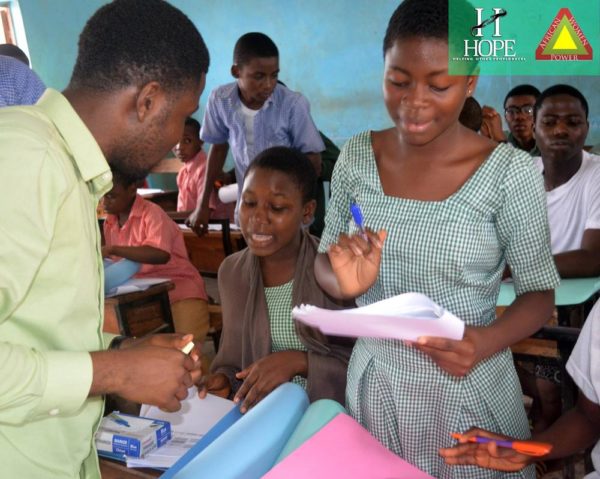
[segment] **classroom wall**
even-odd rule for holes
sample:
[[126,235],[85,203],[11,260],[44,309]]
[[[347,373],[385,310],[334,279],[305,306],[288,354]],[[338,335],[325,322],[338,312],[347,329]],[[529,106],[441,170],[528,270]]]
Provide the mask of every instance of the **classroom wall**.
[[[290,88],[301,91],[310,99],[314,119],[319,128],[340,145],[355,133],[365,129],[379,129],[390,125],[382,100],[381,85],[383,61],[381,47],[387,21],[399,1],[393,0],[170,0],[191,18],[200,30],[211,53],[211,63],[206,89],[200,101],[203,105],[214,87],[232,80],[229,72],[234,44],[239,36],[249,31],[261,31],[271,36],[280,49],[281,78]],[[105,2],[101,0],[20,0],[32,60],[35,69],[50,87],[61,89],[66,86],[75,60],[78,36],[88,17]],[[509,89],[520,83],[532,83],[541,89],[559,82],[569,83],[581,90],[590,102],[590,133],[587,143],[600,145],[600,77],[481,77],[475,95],[480,102],[501,109],[504,96]],[[202,106],[198,118],[202,116]]]

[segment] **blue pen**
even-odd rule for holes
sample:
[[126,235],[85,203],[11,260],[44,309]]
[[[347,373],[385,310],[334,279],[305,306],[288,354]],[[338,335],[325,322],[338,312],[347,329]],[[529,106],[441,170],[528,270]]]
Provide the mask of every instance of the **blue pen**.
[[358,228],[363,238],[367,238],[364,228],[364,218],[361,210],[359,206],[355,201],[350,206],[350,210],[354,221]]
[[115,414],[116,413],[111,413],[110,416],[111,419],[116,423],[122,426],[129,427],[130,427],[129,423],[124,419]]

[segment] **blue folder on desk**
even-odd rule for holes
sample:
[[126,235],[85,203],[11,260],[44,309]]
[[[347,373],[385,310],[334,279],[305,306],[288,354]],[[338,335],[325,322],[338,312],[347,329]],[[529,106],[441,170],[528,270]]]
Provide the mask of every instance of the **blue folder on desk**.
[[[588,300],[591,296],[600,290],[600,277],[593,277],[591,278],[584,278],[562,279],[560,285],[555,291],[555,305],[560,306],[575,305],[583,303]],[[514,283],[510,282],[502,282],[498,299],[497,306],[509,306],[515,299]]]
[[201,447],[202,440],[186,454],[172,467],[161,476],[162,479],[196,479],[200,477],[227,479],[258,479],[268,472],[278,459],[286,443],[296,428],[308,407],[309,403],[306,393],[300,386],[290,383],[281,385],[224,432],[213,442],[205,448]]

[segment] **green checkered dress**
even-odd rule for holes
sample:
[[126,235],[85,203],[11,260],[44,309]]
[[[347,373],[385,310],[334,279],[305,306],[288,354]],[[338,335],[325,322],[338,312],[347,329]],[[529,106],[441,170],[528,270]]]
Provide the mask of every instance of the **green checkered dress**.
[[[551,255],[543,184],[528,155],[504,144],[500,145],[460,189],[444,201],[421,201],[385,196],[381,186],[369,132],[364,132],[350,139],[343,150],[333,175],[332,197],[320,246],[321,253],[343,232],[356,231],[348,208],[353,199],[361,206],[366,225],[374,230],[384,229],[388,232],[377,282],[356,302],[365,305],[406,292],[422,292],[472,326],[485,326],[493,322],[501,277],[506,261],[511,265],[517,293],[553,289],[559,280]],[[349,366],[346,403],[352,415],[390,449],[418,467],[439,478],[535,477],[532,468],[513,476],[472,467],[446,466],[437,453],[438,448],[452,446],[451,432],[462,432],[474,425],[520,438],[529,437],[528,424],[510,350],[505,350],[478,364],[467,377],[458,378],[445,373],[427,356],[397,340],[362,338],[357,341]]]
[[[292,317],[292,298],[293,280],[282,285],[273,287],[264,287],[269,317],[271,333],[272,352],[291,350],[307,351],[297,336],[295,329],[294,321]],[[305,377],[295,376],[292,381],[306,389],[307,382]]]

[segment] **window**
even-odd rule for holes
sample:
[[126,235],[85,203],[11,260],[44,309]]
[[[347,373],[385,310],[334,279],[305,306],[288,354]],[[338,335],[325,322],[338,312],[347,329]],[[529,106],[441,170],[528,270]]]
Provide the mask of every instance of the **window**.
[[24,25],[19,4],[17,0],[4,1],[0,0],[0,43],[10,43],[19,46],[25,53],[29,57],[30,57],[26,39]]
[[12,18],[9,6],[3,5],[0,8],[0,18],[2,26],[0,33],[0,43],[7,43],[16,44],[16,39],[14,33]]

